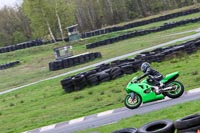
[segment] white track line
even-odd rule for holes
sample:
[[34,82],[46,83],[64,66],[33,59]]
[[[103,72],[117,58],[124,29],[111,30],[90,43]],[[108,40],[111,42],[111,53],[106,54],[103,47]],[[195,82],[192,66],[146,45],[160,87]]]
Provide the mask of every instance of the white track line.
[[41,128],[40,132],[45,131],[52,129],[54,129],[56,125],[57,124],[53,124],[53,125],[46,126]]
[[99,117],[111,114],[115,111],[113,110],[107,110],[109,111],[102,112],[97,114],[97,117]]
[[190,94],[192,93],[196,93],[200,92],[200,88],[196,88],[198,89],[193,89],[186,92]]
[[81,117],[81,118],[74,119],[69,121],[69,124],[74,124],[82,121],[86,118],[85,117]]

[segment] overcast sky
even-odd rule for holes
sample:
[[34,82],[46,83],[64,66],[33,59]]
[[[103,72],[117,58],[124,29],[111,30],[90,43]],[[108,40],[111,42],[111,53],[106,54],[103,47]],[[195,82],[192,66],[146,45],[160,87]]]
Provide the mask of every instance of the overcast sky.
[[17,4],[21,4],[23,0],[0,0],[0,8],[4,7],[6,5],[7,6],[11,6],[11,7],[16,5]]

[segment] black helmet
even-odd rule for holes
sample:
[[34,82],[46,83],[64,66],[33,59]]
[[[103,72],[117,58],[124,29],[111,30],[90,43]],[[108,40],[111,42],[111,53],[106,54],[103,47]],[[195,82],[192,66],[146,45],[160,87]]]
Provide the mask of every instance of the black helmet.
[[149,69],[150,65],[148,62],[143,62],[145,63],[142,63],[141,67],[141,71],[145,73],[148,67]]

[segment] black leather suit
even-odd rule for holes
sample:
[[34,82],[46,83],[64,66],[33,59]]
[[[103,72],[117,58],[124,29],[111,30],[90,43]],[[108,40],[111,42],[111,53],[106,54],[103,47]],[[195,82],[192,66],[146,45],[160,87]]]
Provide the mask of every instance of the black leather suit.
[[147,76],[149,76],[150,79],[153,80],[154,84],[157,86],[161,85],[160,84],[160,82],[159,81],[163,79],[163,75],[159,73],[159,72],[149,67],[150,68],[147,68],[146,72],[136,80],[140,80]]

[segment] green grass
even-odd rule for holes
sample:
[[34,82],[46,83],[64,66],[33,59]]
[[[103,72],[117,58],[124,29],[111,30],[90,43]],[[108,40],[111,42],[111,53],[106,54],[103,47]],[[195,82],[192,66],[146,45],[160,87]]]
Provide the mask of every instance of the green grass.
[[80,131],[76,133],[90,133],[94,132],[105,133],[110,133],[113,131],[118,130],[124,128],[134,127],[135,128],[139,128],[146,123],[158,120],[172,120],[174,121],[180,118],[182,118],[188,115],[192,114],[199,113],[199,107],[200,101],[198,100],[189,102],[181,104],[180,104],[163,109],[148,113],[140,115],[135,115],[129,118],[123,119],[116,123],[107,125],[92,129],[84,130],[86,131]]
[[[103,83],[97,86],[89,87],[81,91],[75,92],[69,94],[65,94],[61,88],[60,81],[63,77],[52,80],[42,82],[7,94],[1,95],[0,100],[0,120],[0,132],[5,133],[20,132],[60,122],[104,111],[109,110],[115,108],[123,107],[123,100],[126,94],[124,89],[127,84],[134,76],[143,74],[141,72],[137,72],[137,73],[129,75],[125,75],[122,77],[112,81]],[[199,50],[198,52],[189,56],[185,56],[170,60],[160,63],[153,63],[152,66],[159,71],[165,75],[166,74],[176,71],[180,71],[180,77],[177,79],[185,85],[185,89],[189,90],[193,88],[199,87],[199,83],[200,77],[199,72],[200,68],[199,64],[200,54]]]
[[193,34],[193,33],[182,34],[174,36],[170,36],[166,37],[166,34],[176,33],[178,31],[182,31],[199,28],[199,23],[191,24],[160,32],[134,38],[125,40],[120,42],[104,46],[93,49],[87,50],[82,44],[89,40],[84,40],[78,43],[73,45],[75,55],[86,52],[102,52],[103,58],[84,64],[70,68],[57,71],[49,71],[48,63],[54,60],[53,48],[64,45],[60,43],[41,46],[23,50],[15,51],[8,53],[1,54],[0,59],[0,64],[1,64],[15,60],[20,60],[21,64],[13,68],[2,70],[0,72],[0,91],[7,90],[12,88],[30,83],[36,81],[60,74],[79,68],[90,65],[90,64],[114,57],[129,53],[138,50],[152,46],[182,37]]

